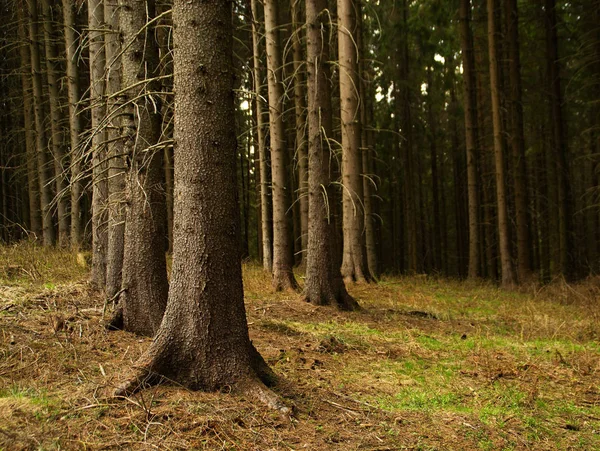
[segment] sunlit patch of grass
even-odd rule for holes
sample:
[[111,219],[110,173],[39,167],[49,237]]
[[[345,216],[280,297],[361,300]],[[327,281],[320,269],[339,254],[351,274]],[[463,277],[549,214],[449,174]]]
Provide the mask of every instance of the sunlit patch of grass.
[[89,270],[86,266],[85,257],[64,249],[49,248],[28,242],[23,242],[8,246],[0,246],[0,284],[11,286],[25,284],[47,285],[51,287],[60,282],[71,282],[75,280],[79,280],[87,274]]

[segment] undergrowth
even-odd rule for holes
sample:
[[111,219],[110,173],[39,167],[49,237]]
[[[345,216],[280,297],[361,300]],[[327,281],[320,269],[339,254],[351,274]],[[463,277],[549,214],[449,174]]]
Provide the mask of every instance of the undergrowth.
[[[600,359],[598,309],[600,285],[594,278],[572,286],[560,281],[510,292],[486,282],[474,283],[430,277],[384,277],[378,285],[356,285],[348,288],[364,308],[358,312],[342,312],[301,302],[299,294],[271,292],[270,277],[257,265],[244,264],[244,284],[251,340],[283,381],[276,389],[297,411],[292,423],[282,422],[277,415],[234,394],[193,392],[170,386],[155,387],[126,400],[111,397],[114,389],[150,342],[123,332],[107,332],[103,326],[103,297],[87,287],[87,270],[80,259],[66,251],[48,250],[30,244],[0,248],[0,449],[228,449],[257,450],[278,449],[363,450],[387,449],[438,450],[589,450],[600,449]],[[57,329],[53,318],[61,316],[65,325]]]

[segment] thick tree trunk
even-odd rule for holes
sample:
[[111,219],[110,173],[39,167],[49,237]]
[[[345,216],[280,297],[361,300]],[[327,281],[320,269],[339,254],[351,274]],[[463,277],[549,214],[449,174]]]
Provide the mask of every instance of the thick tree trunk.
[[90,71],[90,94],[92,138],[92,182],[93,186],[92,201],[92,262],[91,283],[97,289],[104,289],[106,281],[106,263],[108,241],[107,218],[108,189],[107,176],[106,145],[106,135],[103,121],[106,113],[104,72],[105,68],[105,52],[103,35],[104,19],[104,8],[101,0],[88,0],[88,28]]
[[494,136],[494,140],[496,192],[500,258],[502,270],[502,287],[512,287],[515,283],[515,279],[512,261],[509,234],[508,209],[506,196],[505,163],[502,123],[500,101],[499,70],[497,58],[496,25],[496,0],[487,0],[488,16],[488,42],[489,48],[490,82]]
[[276,290],[292,289],[297,290],[298,286],[293,273],[293,249],[289,231],[289,227],[286,213],[289,209],[290,199],[287,176],[287,154],[285,133],[283,120],[284,108],[284,95],[282,77],[282,62],[279,32],[277,24],[279,0],[266,0],[264,9],[265,18],[269,105],[273,198],[273,285]]
[[522,90],[518,24],[519,24],[517,4],[517,0],[503,0],[505,8],[505,20],[507,28],[508,56],[510,88],[509,105],[510,140],[514,173],[514,191],[517,232],[517,274],[520,282],[525,282],[531,278],[530,226],[528,212],[527,170],[526,165],[525,144],[523,120]]
[[65,152],[60,122],[63,114],[60,104],[58,62],[58,57],[55,42],[52,10],[50,0],[41,0],[43,19],[46,71],[49,97],[51,130],[50,145],[54,162],[54,174],[58,222],[58,243],[60,247],[67,247],[69,243],[69,198],[67,177],[65,164]]
[[259,17],[258,10],[258,0],[251,0],[251,6],[253,18],[252,25],[254,81],[256,121],[257,127],[258,151],[260,163],[260,197],[261,215],[260,219],[261,225],[262,251],[262,257],[263,267],[267,272],[272,272],[273,268],[272,237],[272,210],[269,193],[270,187],[268,160],[266,145],[266,140],[265,125],[263,109],[262,84],[263,77],[262,72]]
[[479,214],[479,195],[477,166],[479,138],[477,124],[477,102],[473,40],[470,24],[470,0],[460,0],[460,18],[461,44],[463,59],[463,74],[465,97],[464,105],[465,121],[465,129],[467,164],[469,225],[469,251],[468,278],[474,279],[480,276],[480,246],[479,229],[480,225]]
[[329,86],[328,47],[323,45],[328,41],[329,27],[325,13],[327,5],[326,0],[306,0],[307,42],[308,105],[309,201],[309,225],[308,248],[306,262],[306,280],[304,295],[306,300],[317,305],[335,305],[342,309],[349,310],[357,308],[358,304],[347,292],[340,272],[339,259],[336,252],[336,232],[329,207],[332,197],[333,186],[331,182],[332,164],[332,157],[327,139],[331,136],[331,97]]
[[118,0],[104,0],[104,14],[106,25],[105,39],[107,116],[106,123],[108,178],[108,235],[106,259],[106,286],[105,291],[107,299],[114,301],[117,294],[121,289],[124,246],[125,214],[125,166],[123,156],[123,143],[120,136],[121,113],[119,110],[122,99],[116,97],[121,89],[121,45],[120,40],[124,37],[119,35],[119,15],[122,8],[118,8]]
[[82,122],[78,106],[80,99],[80,76],[77,61],[77,53],[78,41],[76,37],[74,5],[73,0],[62,0],[66,57],[66,71],[68,92],[69,114],[70,144],[70,179],[71,200],[70,237],[71,247],[77,251],[82,245],[83,221],[81,209],[81,199],[83,191],[81,177],[81,144]]
[[353,0],[338,0],[337,6],[338,20],[338,54],[340,75],[340,110],[342,137],[342,173],[343,195],[343,256],[341,269],[342,275],[345,281],[365,282],[369,280],[368,269],[365,265],[366,260],[364,246],[363,226],[364,220],[362,169],[362,159],[360,153],[360,129],[358,64],[355,35],[356,29],[356,20]]
[[40,200],[42,219],[42,228],[43,242],[44,246],[52,246],[56,243],[56,238],[51,207],[53,196],[51,185],[52,183],[52,172],[49,162],[49,156],[46,150],[47,145],[46,140],[44,124],[44,116],[41,60],[39,44],[37,0],[28,0],[31,67],[33,86],[34,117],[36,136],[36,146],[38,177],[40,194]]
[[233,386],[240,387],[256,397],[283,411],[289,410],[278,403],[274,395],[256,381],[261,377],[273,376],[249,339],[243,299],[242,277],[239,255],[239,212],[236,201],[235,158],[234,112],[231,10],[231,3],[218,0],[199,2],[176,0],[173,7],[175,87],[175,220],[173,270],[167,310],[155,339],[136,365],[138,374],[119,389],[117,393],[128,393],[136,390],[140,383],[156,383],[163,377],[189,388],[210,390]]
[[37,239],[42,239],[42,230],[40,201],[35,142],[34,111],[32,97],[32,82],[30,74],[32,72],[27,70],[31,65],[30,47],[26,43],[28,39],[28,32],[26,29],[25,15],[23,9],[23,5],[19,5],[17,9],[18,15],[18,30],[19,38],[22,43],[19,48],[22,72],[21,78],[21,82],[23,98],[23,113],[24,119],[27,173],[29,218],[29,229]]
[[[155,79],[158,75],[158,52],[154,37],[155,26],[148,26],[147,22],[155,17],[155,0],[135,0],[119,10],[120,34],[123,40],[122,71],[122,84],[124,91],[124,113],[121,118],[122,134],[124,141],[123,150],[130,165],[127,177],[127,207],[124,238],[124,252],[122,274],[122,291],[113,323],[116,327],[121,313],[123,329],[142,335],[154,336],[160,325],[167,302],[168,288],[165,253],[165,223],[166,207],[162,178],[162,148],[156,145],[160,139],[161,120],[159,99],[154,97],[161,87]],[[139,80],[148,80],[140,86]]]

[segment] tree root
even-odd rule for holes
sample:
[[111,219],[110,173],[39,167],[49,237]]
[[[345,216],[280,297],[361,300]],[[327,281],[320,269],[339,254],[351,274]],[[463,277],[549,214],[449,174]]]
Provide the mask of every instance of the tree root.
[[117,388],[114,392],[114,396],[128,397],[140,391],[151,387],[160,384],[162,378],[161,376],[146,369],[142,368],[137,370],[135,374],[117,387]]
[[293,414],[293,412],[291,408],[285,405],[281,397],[275,393],[259,380],[255,378],[249,378],[236,384],[236,390],[252,399],[260,402],[270,409],[278,411],[286,421],[290,421]]

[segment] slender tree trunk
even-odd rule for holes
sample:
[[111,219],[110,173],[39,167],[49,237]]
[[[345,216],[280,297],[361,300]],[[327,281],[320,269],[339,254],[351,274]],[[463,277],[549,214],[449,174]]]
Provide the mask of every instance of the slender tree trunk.
[[302,45],[302,25],[300,17],[300,0],[292,0],[291,8],[292,10],[292,39],[293,53],[295,122],[296,129],[295,146],[298,164],[298,194],[300,229],[300,240],[301,264],[304,263],[308,239],[308,161],[306,135],[306,119],[305,82]]
[[61,127],[62,108],[60,104],[58,63],[58,57],[55,42],[52,10],[50,0],[41,0],[42,7],[46,63],[46,69],[49,97],[51,130],[50,145],[54,162],[54,177],[57,200],[58,230],[58,243],[60,247],[67,247],[69,243],[69,198],[67,177],[65,165],[65,152]]
[[517,256],[518,260],[517,273],[519,281],[524,282],[531,278],[530,227],[528,213],[527,171],[526,164],[522,96],[521,70],[519,41],[517,0],[503,0],[505,8],[505,19],[507,28],[508,54],[510,89],[510,101],[509,106],[510,122],[510,140],[514,170],[514,192],[517,228]]
[[[155,27],[147,24],[155,18],[155,0],[136,0],[129,2],[129,6],[120,8],[119,15],[120,35],[123,39],[122,70],[122,84],[124,91],[124,113],[121,118],[122,134],[124,138],[123,150],[130,165],[126,179],[127,187],[127,206],[124,236],[124,253],[122,271],[122,291],[116,313],[111,325],[118,328],[121,314],[123,329],[142,335],[153,336],[159,328],[167,302],[168,288],[165,253],[165,227],[166,203],[162,181],[162,162],[163,150],[159,145],[161,126],[160,99],[155,96],[160,90],[160,83],[154,79],[159,75],[158,47],[154,41]],[[139,80],[148,80],[140,86]]]
[[293,273],[293,247],[290,238],[289,227],[286,213],[289,208],[290,193],[286,189],[287,185],[286,142],[283,119],[284,109],[284,97],[282,77],[282,61],[279,31],[277,27],[278,9],[278,0],[267,0],[264,7],[265,17],[269,104],[270,132],[273,196],[273,285],[276,290],[292,289],[296,290],[298,286]]
[[104,0],[104,14],[106,25],[106,32],[104,36],[106,61],[106,81],[107,113],[106,126],[108,169],[108,235],[106,265],[106,298],[114,301],[117,294],[121,289],[124,246],[125,214],[125,166],[123,156],[123,143],[120,136],[121,114],[119,110],[121,101],[117,96],[121,88],[121,49],[120,40],[119,19],[120,9],[118,5],[118,0]]
[[80,100],[80,76],[77,61],[77,53],[78,41],[76,37],[74,5],[73,0],[62,0],[66,57],[66,72],[68,92],[69,114],[70,146],[70,189],[71,199],[70,238],[71,246],[74,250],[78,250],[82,243],[83,224],[81,208],[81,199],[83,192],[81,177],[81,145],[82,121],[78,107]]
[[375,175],[372,168],[373,133],[369,128],[373,122],[372,111],[372,100],[370,94],[367,94],[367,82],[370,78],[365,64],[365,46],[364,42],[365,32],[363,25],[362,0],[357,0],[357,45],[359,53],[359,97],[361,101],[360,110],[361,126],[361,155],[363,191],[364,218],[365,248],[368,272],[370,280],[378,280],[378,267],[375,237],[373,197],[372,192],[378,190],[375,181]]
[[91,283],[98,289],[104,289],[106,281],[107,253],[108,242],[107,217],[108,188],[107,177],[106,150],[106,135],[103,121],[106,113],[104,72],[105,68],[105,52],[103,35],[104,19],[104,9],[102,0],[88,0],[88,27],[90,71],[90,94],[92,138],[92,181],[93,185],[92,202],[92,264]]
[[506,195],[505,164],[502,122],[500,106],[499,68],[497,58],[496,25],[496,0],[487,0],[488,16],[488,33],[490,76],[490,83],[494,136],[494,140],[496,192],[499,242],[500,258],[502,269],[502,286],[509,288],[515,284],[515,279],[512,261],[509,234],[508,209]]
[[360,152],[360,130],[358,61],[355,36],[356,30],[356,18],[353,0],[338,0],[337,6],[338,20],[338,54],[340,74],[340,107],[342,138],[342,173],[343,195],[343,256],[341,270],[344,280],[348,282],[365,282],[369,280],[368,268],[365,267],[366,258],[364,248],[363,224],[364,220],[362,170],[362,160]]
[[473,40],[470,24],[471,7],[470,0],[461,0],[460,7],[460,18],[461,44],[463,59],[463,75],[465,95],[464,111],[465,115],[465,131],[467,162],[469,230],[469,253],[468,276],[472,280],[479,277],[481,263],[479,230],[480,225],[479,214],[479,195],[477,167],[477,160],[480,153],[478,148],[479,140],[477,124],[477,102]]
[[[439,272],[442,268],[442,236],[441,221],[442,217],[440,207],[440,195],[439,182],[443,182],[438,171],[437,126],[433,111],[434,93],[432,70],[430,66],[427,71],[428,95],[427,103],[428,113],[430,146],[431,154],[432,193],[433,209],[433,269]],[[443,183],[441,192],[443,192]]]
[[175,220],[172,280],[167,309],[159,331],[149,348],[137,363],[138,375],[118,389],[118,393],[128,393],[139,389],[139,383],[158,383],[161,376],[189,388],[211,390],[234,386],[283,411],[288,412],[266,388],[258,383],[259,378],[267,379],[273,375],[250,341],[244,306],[241,268],[239,256],[239,211],[236,200],[235,157],[234,113],[231,8],[232,3],[219,0],[199,2],[175,0],[173,10],[174,35],[175,139]]
[[563,116],[563,99],[560,78],[560,66],[558,52],[557,21],[555,0],[545,0],[546,52],[548,79],[548,90],[550,99],[552,132],[552,147],[556,168],[556,179],[558,194],[559,265],[561,273],[568,277],[573,266],[570,261],[571,245],[571,219],[569,172],[567,155],[568,149]]
[[19,48],[22,72],[21,78],[21,82],[23,98],[23,112],[24,120],[27,169],[27,178],[29,202],[29,229],[37,239],[42,239],[42,234],[41,213],[39,187],[35,141],[34,112],[32,97],[32,82],[30,74],[32,72],[27,70],[31,65],[30,47],[26,43],[28,39],[28,33],[25,20],[23,6],[25,5],[20,4],[17,9],[19,22],[18,27],[19,38],[22,43]]
[[332,133],[331,126],[331,97],[329,86],[328,46],[322,45],[328,41],[329,33],[326,11],[327,4],[326,0],[306,0],[308,100],[309,204],[309,228],[306,279],[304,294],[306,300],[317,305],[335,305],[342,309],[351,310],[357,308],[358,304],[347,292],[339,268],[339,260],[336,250],[336,232],[328,205],[331,201],[333,187],[331,181],[332,167],[332,157],[327,140]]
[[263,111],[262,82],[263,78],[262,73],[262,69],[260,39],[260,32],[258,8],[259,0],[251,0],[251,7],[253,16],[252,27],[253,51],[254,75],[255,104],[256,116],[258,145],[258,149],[260,164],[260,192],[262,244],[263,267],[267,272],[272,272],[273,268],[272,237],[272,209],[270,201],[269,190],[270,184],[269,175],[268,158],[266,146],[266,138],[269,134],[265,132],[264,114]]
[[31,67],[33,86],[34,119],[36,134],[36,146],[38,177],[40,188],[40,201],[42,217],[42,224],[43,244],[46,246],[52,246],[56,243],[56,238],[51,207],[53,196],[51,185],[52,181],[51,168],[49,164],[49,157],[46,148],[46,141],[44,121],[43,94],[41,60],[39,44],[37,0],[27,0],[28,4],[29,18],[29,28]]

